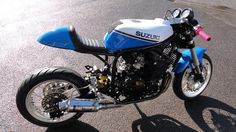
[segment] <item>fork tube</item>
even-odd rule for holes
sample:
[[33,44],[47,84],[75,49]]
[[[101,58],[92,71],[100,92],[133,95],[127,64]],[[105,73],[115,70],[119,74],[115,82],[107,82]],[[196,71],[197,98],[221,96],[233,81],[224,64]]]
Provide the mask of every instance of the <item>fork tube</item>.
[[195,67],[198,74],[201,74],[201,71],[199,65],[200,64],[198,58],[194,49],[195,48],[191,48],[190,51],[192,56],[193,62],[194,67]]

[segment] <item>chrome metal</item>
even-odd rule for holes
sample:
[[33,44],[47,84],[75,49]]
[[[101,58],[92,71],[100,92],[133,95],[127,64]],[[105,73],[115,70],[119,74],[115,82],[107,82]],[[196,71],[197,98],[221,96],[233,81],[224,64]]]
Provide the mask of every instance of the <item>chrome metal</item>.
[[93,99],[95,100],[87,99],[82,99],[72,98],[74,99],[70,99],[66,101],[64,101],[59,103],[59,109],[61,110],[65,110],[70,112],[75,111],[92,112],[92,111],[96,112],[98,108],[99,105],[97,104],[99,104],[97,100]]
[[97,112],[98,110],[105,109],[121,107],[123,105],[117,105],[115,99],[113,99],[113,98],[98,92],[97,94],[98,98],[96,99],[81,99],[75,98],[64,101],[59,103],[59,108],[60,110],[64,110],[68,112]]
[[106,95],[99,92],[98,91],[97,95],[100,103],[111,103],[116,104],[116,103],[115,99],[111,97]]
[[[71,118],[77,114],[75,113],[73,113],[63,112],[63,116],[59,117],[61,118],[56,118],[54,119],[50,117],[50,113],[46,112],[42,106],[42,99],[44,98],[45,94],[47,95],[48,93],[55,92],[60,92],[65,95],[69,98],[69,97],[71,94],[70,92],[75,90],[77,92],[73,94],[73,96],[75,95],[76,96],[80,94],[80,93],[76,90],[79,89],[73,84],[67,81],[63,80],[48,80],[43,82],[42,82],[32,88],[27,94],[25,103],[27,111],[29,112],[31,116],[43,122],[52,123],[57,123],[62,122]],[[60,87],[53,87],[58,90],[55,90],[57,91],[52,90],[51,84],[53,84],[55,86],[63,86],[70,85],[73,87],[69,89],[66,88],[65,91],[62,91]],[[70,91],[68,94],[67,90]],[[50,86],[49,90],[48,87],[48,86]]]
[[203,81],[203,82],[198,81],[194,79],[194,73],[193,73],[191,68],[186,69],[186,70],[182,79],[181,86],[182,86],[183,94],[188,97],[194,97],[200,94],[207,86],[207,85],[209,82],[210,81],[212,68],[210,63],[207,59],[203,58],[202,61],[202,65],[203,67],[202,71],[204,80]]
[[198,74],[202,74],[199,66],[200,64],[198,58],[194,49],[193,47],[191,50],[190,48],[191,56],[192,54],[193,64]]

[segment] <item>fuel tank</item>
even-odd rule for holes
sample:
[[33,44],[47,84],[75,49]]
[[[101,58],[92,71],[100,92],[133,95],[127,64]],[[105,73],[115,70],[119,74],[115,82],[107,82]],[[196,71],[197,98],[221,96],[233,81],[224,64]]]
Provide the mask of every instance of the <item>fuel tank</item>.
[[169,21],[159,18],[157,18],[153,20],[135,19],[123,19],[117,22],[113,27],[104,37],[104,43],[107,49],[112,52],[122,51],[122,50],[135,48],[149,46],[156,44],[160,44],[167,39],[173,35],[173,30]]

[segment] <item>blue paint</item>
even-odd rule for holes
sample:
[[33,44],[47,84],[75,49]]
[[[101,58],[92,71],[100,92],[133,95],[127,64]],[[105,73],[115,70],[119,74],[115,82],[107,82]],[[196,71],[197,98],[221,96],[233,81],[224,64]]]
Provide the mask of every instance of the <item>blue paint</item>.
[[142,47],[149,46],[154,44],[154,42],[151,42],[136,38],[125,35],[121,33],[115,32],[117,31],[113,31],[109,33],[107,33],[104,37],[104,43],[106,48],[111,52],[117,52],[122,50],[131,48]]
[[[182,52],[182,56],[178,62],[178,63],[175,69],[174,70],[175,73],[180,73],[184,71],[186,69],[184,68],[191,67],[192,58],[190,50],[188,49],[189,50],[185,50]],[[197,52],[196,53],[199,61],[201,64],[203,56],[206,51],[206,48],[197,47],[193,49]]]
[[58,48],[66,49],[75,50],[75,48],[72,41],[70,37],[69,31],[67,26],[63,26],[65,27],[60,27],[58,28],[45,33],[37,39],[38,42],[45,45]]

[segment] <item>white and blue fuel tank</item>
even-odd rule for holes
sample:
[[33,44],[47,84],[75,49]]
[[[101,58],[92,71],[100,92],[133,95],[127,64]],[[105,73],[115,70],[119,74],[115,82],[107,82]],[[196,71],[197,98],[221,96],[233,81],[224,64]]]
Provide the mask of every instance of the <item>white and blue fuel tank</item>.
[[115,52],[122,51],[122,50],[135,48],[149,46],[156,44],[159,44],[169,38],[173,35],[173,31],[170,21],[159,18],[157,18],[153,20],[135,19],[123,19],[118,22],[113,29],[104,36],[104,43],[106,48],[111,52]]

